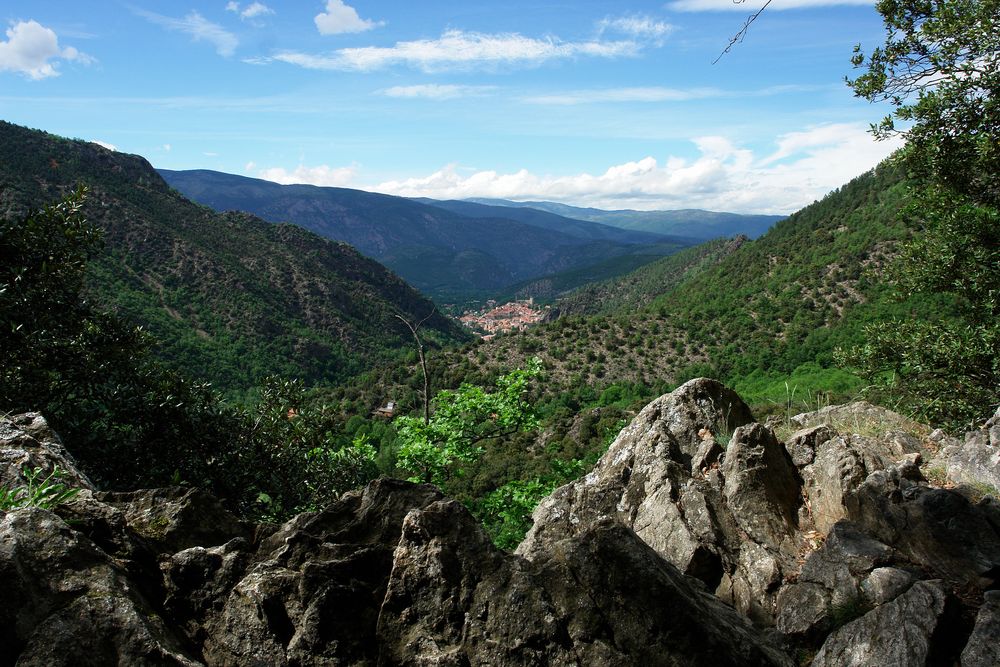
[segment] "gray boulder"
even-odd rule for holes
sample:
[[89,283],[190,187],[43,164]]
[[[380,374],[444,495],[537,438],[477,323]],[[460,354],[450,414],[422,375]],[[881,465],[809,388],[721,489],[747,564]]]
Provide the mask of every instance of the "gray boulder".
[[863,667],[877,665],[900,667],[913,667],[938,663],[932,659],[932,640],[945,614],[946,593],[938,581],[923,581],[914,584],[910,590],[893,601],[878,607],[832,633],[823,644],[812,663],[812,667]]
[[1000,611],[1000,590],[985,591],[983,603],[978,613],[973,631],[961,655],[961,667],[994,667],[1000,664]]
[[[724,574],[720,542],[733,541],[734,550],[739,541],[739,527],[725,510],[720,478],[713,469],[703,477],[699,468],[714,457],[712,445],[706,442],[727,436],[740,426],[753,422],[749,409],[736,394],[716,381],[702,378],[693,380],[648,404],[619,435],[588,476],[560,488],[538,505],[533,516],[534,525],[516,552],[532,560],[552,544],[579,533],[610,517],[621,521],[662,556],[688,574],[696,575],[714,588]],[[700,471],[692,477],[692,465]]]
[[776,439],[772,430],[757,423],[737,428],[729,445],[721,471],[725,480],[724,493],[727,506],[741,529],[752,541],[775,550],[795,551],[794,537],[798,527],[798,509],[801,502],[801,480],[787,451]]
[[952,444],[943,449],[938,459],[946,466],[948,477],[956,482],[981,486],[985,491],[996,495],[1000,490],[1000,408],[983,428],[966,433],[964,442],[960,444]]
[[957,587],[983,590],[995,587],[1000,581],[1000,505],[990,496],[975,504],[956,491],[930,487],[924,483],[919,468],[912,462],[904,462],[873,473],[845,500],[847,515],[862,531],[897,550],[905,559]]
[[194,665],[198,663],[186,649],[180,637],[169,627],[152,602],[141,593],[126,571],[92,541],[72,528],[52,512],[37,508],[25,508],[4,514],[0,519],[0,600],[0,643],[6,658],[24,667],[125,664]]

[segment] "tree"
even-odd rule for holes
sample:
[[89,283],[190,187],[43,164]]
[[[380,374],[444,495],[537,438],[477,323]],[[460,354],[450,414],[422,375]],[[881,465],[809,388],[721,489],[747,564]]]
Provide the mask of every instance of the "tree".
[[496,391],[487,394],[481,387],[463,384],[456,390],[439,391],[433,402],[435,409],[429,421],[407,416],[396,419],[400,446],[397,462],[403,468],[412,472],[411,481],[443,484],[454,471],[454,464],[473,461],[483,452],[479,444],[488,439],[507,436],[523,429],[534,429],[539,421],[527,399],[530,381],[541,374],[541,361],[535,357],[529,361],[525,369],[516,370],[499,378],[496,383]]
[[418,332],[420,328],[436,311],[433,308],[428,315],[414,324],[398,313],[394,314],[396,318],[403,322],[410,331],[415,340],[423,377],[423,399],[424,421],[426,425],[430,419],[430,382],[422,340],[419,336]]
[[876,5],[886,26],[886,42],[866,56],[860,45],[856,46],[852,61],[854,67],[868,70],[848,83],[857,96],[873,101],[889,101],[896,110],[871,127],[877,138],[903,134],[908,142],[903,159],[918,177],[940,183],[978,203],[993,206],[1000,204],[1000,104],[996,94],[1000,91],[1000,0],[882,0]]
[[851,62],[868,70],[848,83],[858,96],[874,101],[890,101],[896,110],[871,128],[877,138],[902,134],[908,142],[898,158],[914,179],[912,202],[902,213],[915,232],[913,240],[904,246],[887,273],[904,299],[919,293],[940,300],[941,314],[936,320],[882,322],[866,329],[866,344],[839,354],[842,362],[856,367],[866,378],[912,400],[917,413],[958,426],[995,409],[1000,395],[1000,186],[1000,0],[882,0],[876,5],[886,24],[886,43],[866,56],[858,45]]

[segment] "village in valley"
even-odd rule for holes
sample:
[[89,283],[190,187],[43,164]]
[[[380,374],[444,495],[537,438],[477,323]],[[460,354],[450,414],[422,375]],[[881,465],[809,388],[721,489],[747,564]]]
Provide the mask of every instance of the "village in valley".
[[459,320],[466,326],[482,336],[483,340],[489,340],[497,334],[512,331],[521,331],[531,326],[543,322],[549,313],[550,307],[536,308],[532,297],[526,300],[509,302],[498,305],[495,300],[487,300],[485,309],[480,311],[466,310]]

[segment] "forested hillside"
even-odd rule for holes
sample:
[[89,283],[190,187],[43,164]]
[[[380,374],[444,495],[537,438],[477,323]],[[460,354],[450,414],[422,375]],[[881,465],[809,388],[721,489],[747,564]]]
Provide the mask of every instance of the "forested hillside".
[[632,312],[643,309],[659,297],[670,292],[683,282],[719,263],[742,246],[748,240],[744,235],[732,238],[723,238],[703,243],[665,258],[660,259],[623,276],[594,283],[576,290],[558,301],[557,308],[561,316],[610,315]]
[[[784,397],[786,391],[800,401],[847,395],[860,388],[860,380],[835,366],[834,349],[860,342],[864,324],[895,315],[947,310],[927,298],[897,303],[881,280],[882,267],[899,242],[911,234],[897,215],[907,196],[907,185],[897,170],[885,165],[854,180],[778,224],[759,240],[713,242],[643,267],[627,277],[589,287],[566,299],[566,314],[540,327],[478,343],[466,353],[445,353],[432,361],[442,386],[451,386],[463,380],[482,381],[501,369],[521,366],[528,357],[538,356],[547,370],[547,392],[598,395],[608,387],[620,387],[617,393],[641,395],[697,375],[715,376],[736,384],[752,398],[765,401]],[[374,385],[391,388],[395,383],[378,381]],[[398,368],[392,374],[403,380]]]
[[[291,225],[274,225],[243,213],[219,214],[180,197],[141,157],[113,152],[92,143],[68,140],[2,122],[0,126],[0,214],[12,221],[30,210],[55,201],[80,184],[90,188],[83,214],[104,231],[104,252],[89,264],[88,291],[92,298],[154,334],[159,356],[190,376],[212,381],[220,390],[241,393],[272,374],[301,379],[308,384],[337,382],[411,349],[410,333],[394,314],[419,321],[435,307],[390,271],[344,244],[333,242]],[[466,334],[439,313],[424,323],[425,336],[435,344],[462,341]]]

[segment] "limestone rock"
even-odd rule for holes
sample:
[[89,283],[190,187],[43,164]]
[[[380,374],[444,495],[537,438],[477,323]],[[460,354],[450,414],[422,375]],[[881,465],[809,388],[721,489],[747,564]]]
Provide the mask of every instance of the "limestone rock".
[[879,605],[894,599],[907,590],[914,580],[914,576],[910,572],[894,567],[880,567],[873,570],[861,584],[861,591],[867,601],[874,605]]
[[790,547],[797,528],[797,511],[801,501],[801,480],[786,450],[776,439],[772,430],[758,424],[752,424],[737,429],[732,438],[721,471],[725,481],[724,493],[727,505],[740,527],[753,541],[776,549]]
[[[444,499],[438,490],[428,485],[415,485],[395,480],[377,480],[361,492],[349,494],[321,512],[303,514],[293,518],[261,542],[253,562],[224,599],[211,605],[218,611],[206,615],[204,649],[205,661],[212,665],[266,664],[270,665],[374,662],[377,656],[376,627],[405,517],[412,511]],[[216,576],[210,573],[203,578],[208,584],[210,600],[222,597],[211,592]]]
[[836,431],[825,425],[818,425],[799,430],[791,435],[785,445],[794,465],[800,468],[814,462],[816,448],[837,435]]
[[1000,590],[985,591],[983,603],[979,611],[973,631],[961,655],[961,667],[994,667],[1000,664],[1000,614]]
[[825,439],[816,446],[813,461],[802,468],[801,472],[809,502],[810,518],[817,531],[827,533],[833,525],[845,516],[844,498],[863,483],[871,472],[882,470],[908,453],[894,439],[877,439],[860,436],[837,436]]
[[948,477],[959,483],[983,485],[995,494],[1000,492],[1000,408],[997,412],[981,429],[968,432],[962,444],[955,444],[944,448],[940,456],[947,468]]
[[94,499],[121,510],[130,529],[144,538],[156,551],[170,553],[196,546],[209,547],[220,545],[238,537],[251,538],[252,529],[240,521],[213,496],[196,488],[180,487],[168,487],[127,492],[100,492],[95,494]]
[[921,483],[922,477],[915,463],[907,462],[871,474],[859,488],[846,498],[847,515],[859,528],[876,539],[895,548],[909,561],[960,587],[970,586],[981,590],[995,587],[1000,581],[1000,504],[990,497],[974,504],[961,494],[951,490],[933,488]]
[[38,413],[25,413],[11,416],[0,416],[0,486],[16,487],[25,484],[22,473],[23,468],[33,469],[41,467],[43,476],[50,474],[57,466],[63,473],[63,483],[71,487],[92,490],[97,489],[86,475],[79,470],[74,459],[66,449],[58,436],[52,431],[44,417]]
[[946,595],[940,583],[935,581],[923,581],[914,584],[910,590],[893,601],[878,607],[832,633],[826,640],[812,663],[812,667],[859,667],[871,665],[883,665],[910,666],[927,665],[932,652],[931,640],[945,612]]
[[560,488],[540,503],[533,514],[534,525],[516,552],[530,559],[549,545],[583,531],[605,518],[616,518],[684,572],[697,575],[712,586],[720,580],[722,569],[718,543],[731,537],[738,543],[737,526],[721,507],[724,501],[716,485],[708,479],[691,479],[692,465],[710,460],[710,448],[702,453],[707,438],[729,433],[752,420],[750,410],[737,395],[716,381],[702,378],[693,380],[648,404],[619,435],[592,471],[583,478]]
[[185,650],[181,641],[119,566],[90,540],[73,529],[52,512],[37,508],[25,508],[7,513],[0,519],[0,643],[7,658],[16,657],[18,666],[36,666],[130,664],[193,665],[198,664]]

